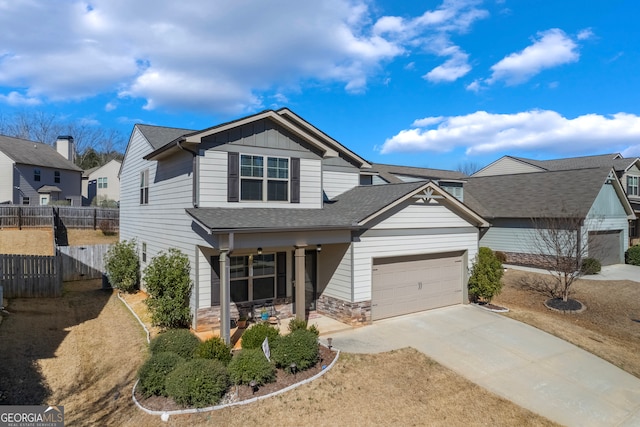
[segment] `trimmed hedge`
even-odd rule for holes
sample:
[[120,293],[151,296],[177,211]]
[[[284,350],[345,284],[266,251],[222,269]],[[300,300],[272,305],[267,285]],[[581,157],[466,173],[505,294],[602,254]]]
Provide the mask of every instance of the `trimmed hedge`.
[[640,245],[634,245],[627,250],[625,254],[625,263],[632,265],[640,266]]
[[189,361],[182,363],[167,376],[165,384],[167,393],[169,397],[173,398],[175,402],[181,405],[199,407],[204,407],[217,404],[227,391],[229,384],[229,379],[227,371],[224,365],[219,360],[201,359],[194,359]]
[[165,385],[165,381],[168,374],[172,372],[176,367],[186,360],[177,354],[172,352],[160,352],[162,353],[152,354],[150,358],[141,366],[138,372],[139,380],[138,384],[140,392],[147,398],[154,395],[161,396],[167,396]]
[[271,357],[277,367],[281,368],[290,373],[293,373],[292,364],[296,365],[295,369],[299,371],[307,369],[315,365],[318,360],[319,354],[319,349],[318,336],[312,331],[304,329],[297,329],[287,335],[281,337],[276,341],[271,349]]
[[221,361],[225,366],[228,365],[232,358],[231,347],[225,344],[225,342],[219,337],[213,337],[199,344],[195,352],[195,357],[206,359],[213,359]]
[[268,337],[269,344],[271,344],[279,337],[279,330],[267,323],[258,323],[247,329],[242,336],[242,349],[254,349],[261,348],[265,338]]
[[581,272],[586,275],[593,275],[599,273],[601,270],[601,265],[600,261],[594,258],[585,258],[582,263],[581,268]]
[[192,359],[196,350],[200,344],[199,339],[192,334],[188,329],[170,329],[155,337],[150,344],[151,353],[172,352],[177,354],[185,359]]
[[276,375],[276,369],[273,363],[269,362],[261,349],[244,349],[233,356],[228,368],[231,381],[235,384],[248,384],[252,381],[256,381],[256,386],[260,386],[267,383],[275,381]]

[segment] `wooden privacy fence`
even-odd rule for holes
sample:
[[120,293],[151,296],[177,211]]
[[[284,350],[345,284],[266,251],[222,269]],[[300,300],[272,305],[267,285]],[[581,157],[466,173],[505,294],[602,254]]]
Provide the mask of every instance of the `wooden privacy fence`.
[[112,245],[106,244],[101,245],[75,246],[60,246],[57,251],[61,258],[63,277],[63,281],[69,281],[101,278],[105,270],[104,265],[104,256]]
[[0,228],[41,228],[50,227],[54,225],[68,229],[102,229],[106,228],[111,231],[117,231],[119,228],[119,209],[115,208],[84,207],[52,206],[30,206],[0,205]]
[[62,272],[61,257],[56,256],[10,255],[0,254],[0,284],[3,288],[4,298],[31,297],[57,297],[62,295]]
[[52,206],[26,206],[4,205],[0,205],[0,228],[41,228],[52,227],[54,222]]

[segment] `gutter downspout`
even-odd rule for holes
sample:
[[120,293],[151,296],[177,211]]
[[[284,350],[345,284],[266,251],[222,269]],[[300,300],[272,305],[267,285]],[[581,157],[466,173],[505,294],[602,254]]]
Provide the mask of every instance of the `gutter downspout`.
[[192,204],[194,208],[197,208],[199,204],[198,201],[198,193],[197,189],[198,183],[198,160],[197,162],[198,153],[182,146],[181,144],[186,140],[182,138],[176,141],[176,146],[180,149],[187,152],[192,154],[193,158],[192,163]]

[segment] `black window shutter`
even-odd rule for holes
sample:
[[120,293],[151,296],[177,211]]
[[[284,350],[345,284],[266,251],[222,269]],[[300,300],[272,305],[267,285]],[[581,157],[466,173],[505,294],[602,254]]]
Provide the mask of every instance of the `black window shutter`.
[[228,202],[239,202],[239,153],[229,152],[228,155]]
[[286,252],[278,252],[276,256],[277,256],[276,266],[277,270],[276,275],[277,287],[277,291],[276,298],[286,298]]
[[211,305],[219,305],[220,303],[220,256],[212,256],[211,259]]
[[291,203],[300,203],[300,158],[291,158]]

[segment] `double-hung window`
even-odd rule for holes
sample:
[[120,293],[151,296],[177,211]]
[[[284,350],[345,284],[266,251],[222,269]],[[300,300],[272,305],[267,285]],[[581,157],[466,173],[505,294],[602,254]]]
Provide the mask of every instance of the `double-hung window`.
[[60,171],[54,171],[54,183],[60,183],[61,181],[61,175]]
[[630,196],[640,196],[639,185],[640,177],[636,176],[627,176],[627,195]]
[[99,177],[97,181],[97,184],[98,188],[106,189],[107,187],[107,177]]
[[268,157],[244,154],[240,156],[240,200],[245,201],[289,201],[289,159],[278,157]]
[[34,181],[38,182],[41,181],[41,170],[39,169],[34,169]]
[[140,205],[148,204],[149,196],[149,169],[146,169],[140,172]]
[[260,254],[262,255],[242,256],[234,256],[230,257],[230,280],[231,300],[235,302],[239,302],[268,299],[275,297],[276,271],[276,259],[275,254]]

